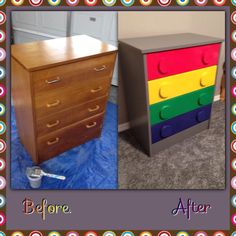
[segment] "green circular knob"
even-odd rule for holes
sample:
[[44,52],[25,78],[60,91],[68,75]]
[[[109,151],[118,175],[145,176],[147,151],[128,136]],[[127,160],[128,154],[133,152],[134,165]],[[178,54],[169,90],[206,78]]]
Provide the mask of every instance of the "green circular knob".
[[163,106],[161,109],[160,114],[160,118],[163,120],[170,119],[171,117],[171,107],[169,106]]
[[204,93],[200,95],[198,101],[198,103],[201,107],[203,105],[207,105],[209,102],[209,94]]

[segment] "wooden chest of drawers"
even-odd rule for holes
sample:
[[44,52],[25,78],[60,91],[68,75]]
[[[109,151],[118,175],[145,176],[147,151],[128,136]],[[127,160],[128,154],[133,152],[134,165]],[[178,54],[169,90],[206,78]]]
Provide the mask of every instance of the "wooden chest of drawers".
[[82,144],[89,140],[100,136],[103,123],[103,119],[112,76],[116,57],[116,48],[91,37],[84,35],[69,37],[11,46],[11,64],[12,92],[17,126],[22,143],[36,164],[49,159],[75,146]]
[[139,38],[121,39],[119,45],[119,59],[126,100],[129,119],[133,133],[148,154],[152,155],[159,151],[196,133],[209,127],[211,111],[211,105],[214,97],[215,83],[219,56],[222,40],[217,38],[194,34],[188,34],[167,35]]

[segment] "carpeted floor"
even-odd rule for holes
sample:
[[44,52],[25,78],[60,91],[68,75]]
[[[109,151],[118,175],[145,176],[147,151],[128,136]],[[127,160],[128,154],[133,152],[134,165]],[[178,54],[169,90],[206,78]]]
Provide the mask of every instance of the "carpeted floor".
[[[65,181],[58,180],[46,177],[43,178],[41,188],[39,189],[117,189],[117,105],[110,102],[108,102],[101,136],[86,143],[69,150],[47,161],[43,162],[40,166],[45,172],[63,175],[67,178]],[[19,139],[14,115],[14,111],[12,108],[11,143],[11,189],[31,189],[26,174],[26,168],[34,165],[30,157],[22,145]]]
[[144,154],[134,138],[129,131],[124,132],[119,135],[119,172],[118,170],[119,186],[120,189],[225,189],[225,110],[223,102],[217,102],[213,104],[212,116],[212,120],[210,129],[202,132],[164,150],[152,157],[150,157]]

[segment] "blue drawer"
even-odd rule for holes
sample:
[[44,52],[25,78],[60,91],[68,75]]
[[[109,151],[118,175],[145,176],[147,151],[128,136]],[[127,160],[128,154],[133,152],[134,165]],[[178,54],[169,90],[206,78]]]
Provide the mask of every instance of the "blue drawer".
[[182,131],[200,123],[204,121],[209,120],[211,112],[211,103],[210,105],[204,106],[200,108],[187,113],[185,113],[181,115],[171,119],[152,126],[151,128],[152,134],[152,143],[155,143],[163,139]]

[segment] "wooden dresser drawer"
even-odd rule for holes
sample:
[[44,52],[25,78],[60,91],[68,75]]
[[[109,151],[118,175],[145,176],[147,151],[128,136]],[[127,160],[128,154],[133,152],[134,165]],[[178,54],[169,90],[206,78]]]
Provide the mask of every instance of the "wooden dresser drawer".
[[38,137],[42,136],[49,133],[67,126],[77,122],[82,121],[91,117],[98,114],[106,112],[105,111],[105,109],[107,100],[107,96],[103,96],[105,97],[102,97],[74,107],[70,107],[67,109],[56,113],[50,114],[44,118],[36,120],[37,129],[37,133]]
[[158,103],[154,104],[150,106],[150,113],[151,125],[159,123],[185,113],[201,107],[212,103],[213,99],[214,91],[214,86],[211,86],[206,88],[190,93],[177,97]]
[[22,44],[11,45],[12,79],[12,92],[17,126],[22,143],[36,164],[40,163],[69,149],[100,136],[104,116],[116,58],[117,48],[113,46],[86,35],[75,36]]
[[37,144],[38,150],[40,150],[39,154],[39,158],[40,162],[44,161],[65,151],[71,148],[81,144],[93,138],[99,137],[101,131],[104,113],[93,117],[82,122],[79,122],[44,136],[37,138]]
[[147,54],[146,57],[148,80],[152,80],[186,72],[203,68],[213,66],[218,64],[218,57],[220,48],[220,44],[212,44],[210,45],[200,46],[181,49],[171,50],[162,52],[152,53]]
[[210,67],[193,71],[167,77],[149,81],[148,82],[149,100],[149,104],[152,104],[166,100],[195,91],[201,89],[205,87],[213,86],[215,83],[216,74],[217,70],[217,66]]
[[79,105],[102,96],[108,96],[108,91],[110,87],[110,78],[106,77],[98,79],[95,77],[90,77],[85,79],[84,77],[83,82],[75,84],[75,86],[70,88],[64,88],[53,90],[47,93],[42,93],[39,95],[35,95],[35,110],[37,119],[40,119],[51,114],[55,112],[59,112],[71,106]]
[[156,125],[151,126],[152,138],[152,143],[155,143],[165,138],[167,138],[171,136],[197,124],[210,119],[211,107],[211,104],[189,112],[169,120]]
[[78,62],[50,68],[46,70],[41,70],[33,73],[33,82],[34,92],[36,96],[42,96],[49,93],[53,93],[56,91],[67,90],[74,89],[75,86],[84,89],[82,88],[88,85],[92,85],[96,79],[97,83],[100,79],[104,82],[104,78],[107,78],[107,82],[111,80],[116,54],[109,54],[111,55],[102,56]]

